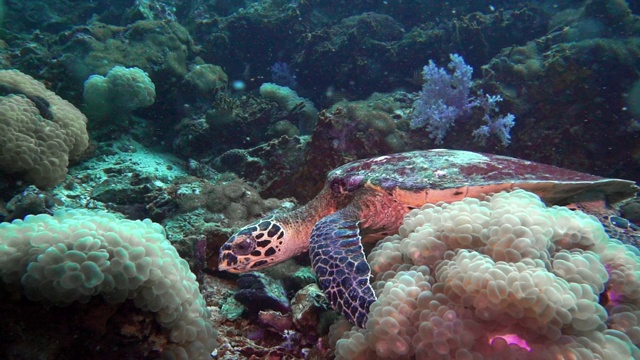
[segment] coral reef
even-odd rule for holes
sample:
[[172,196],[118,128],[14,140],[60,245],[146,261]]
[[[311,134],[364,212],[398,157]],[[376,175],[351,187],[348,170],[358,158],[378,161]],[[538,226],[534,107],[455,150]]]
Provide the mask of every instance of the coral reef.
[[451,204],[429,204],[408,214],[399,233],[378,243],[368,258],[375,276],[373,284],[379,299],[373,304],[365,329],[346,329],[337,325],[332,330],[334,339],[344,333],[336,345],[336,359],[359,359],[382,358],[396,359],[503,358],[536,359],[569,356],[577,359],[640,358],[637,315],[640,304],[639,251],[607,236],[601,224],[594,217],[562,207],[546,207],[535,194],[517,190],[489,196],[482,200],[468,198]]
[[293,183],[306,185],[292,189],[288,192],[301,201],[307,201],[311,199],[322,189],[326,173],[338,166],[356,159],[365,158],[383,154],[399,152],[413,148],[416,144],[410,142],[406,133],[408,125],[404,114],[409,111],[410,101],[404,92],[398,92],[389,95],[375,94],[367,100],[336,105],[332,111],[323,111],[319,114],[318,121],[304,155],[304,162],[290,175]]
[[244,181],[239,179],[222,179],[214,183],[200,180],[196,178],[187,177],[177,181],[166,190],[177,203],[179,212],[188,213],[197,210],[203,209],[212,214],[219,214],[221,218],[215,219],[217,224],[228,227],[236,227],[269,212],[278,207],[279,203],[276,199],[263,200],[258,192]]
[[[623,75],[637,72],[639,68],[636,55],[640,52],[640,45],[635,39],[640,32],[640,17],[631,12],[626,1],[586,1],[579,7],[557,13],[549,24],[551,31],[546,35],[518,46],[503,49],[483,69],[483,85],[489,92],[499,94],[505,99],[504,105],[519,118],[509,154],[518,157],[527,157],[535,161],[549,163],[606,176],[636,179],[640,178],[637,162],[638,148],[635,141],[638,137],[637,116],[630,111],[627,102],[629,91],[637,81],[636,77]],[[585,150],[576,153],[577,148]]]
[[[324,345],[322,335],[327,333],[329,325],[334,321],[337,315],[332,311],[326,311],[329,305],[327,299],[315,282],[315,275],[307,268],[302,268],[289,262],[270,269],[265,274],[255,273],[242,275],[237,281],[237,286],[232,286],[217,277],[206,277],[203,293],[206,297],[209,292],[224,293],[214,297],[214,307],[220,310],[214,311],[213,320],[228,331],[220,331],[219,341],[224,344],[219,349],[218,357],[225,359],[248,358],[252,356],[264,357],[267,353],[274,358],[311,359],[328,359],[332,357],[330,349]],[[240,325],[238,329],[228,324]]]
[[313,115],[316,111],[312,104],[301,101],[291,105],[292,107],[281,106],[274,101],[261,96],[255,96],[251,94],[236,96],[221,91],[215,97],[210,108],[202,113],[195,113],[184,117],[181,123],[175,126],[177,136],[173,142],[174,149],[182,155],[203,159],[205,163],[210,163],[211,158],[215,158],[226,152],[236,151],[241,152],[252,148],[273,147],[270,141],[278,141],[284,136],[294,138],[300,134],[300,130],[315,123]]
[[[384,70],[389,64],[392,43],[401,39],[404,33],[404,27],[391,17],[386,15],[369,12],[343,19],[337,24],[310,34],[305,39],[305,45],[306,51],[299,53],[294,62],[301,80],[312,79],[314,84],[321,89],[326,89],[332,86],[363,96],[362,90],[373,91],[381,91],[383,87],[390,79],[383,75]],[[322,72],[317,72],[312,69],[326,69]]]
[[6,205],[7,216],[3,221],[10,221],[16,219],[21,219],[30,214],[40,214],[50,212],[54,205],[59,205],[60,201],[54,198],[50,193],[43,191],[32,185],[30,185],[24,189],[21,193],[15,196],[8,201]]
[[[236,228],[266,213],[288,210],[313,198],[322,187],[327,172],[351,160],[409,150],[434,148],[438,139],[443,147],[504,154],[610,177],[638,180],[640,155],[639,5],[637,1],[603,0],[544,2],[450,0],[436,5],[421,0],[385,1],[355,0],[256,1],[100,0],[90,1],[0,0],[0,69],[0,84],[0,221],[13,220],[36,214],[51,214],[63,207],[114,211],[130,219],[150,218],[166,227],[166,237],[192,268],[221,336],[215,357],[220,360],[259,358],[328,359],[333,356],[323,335],[336,314],[325,309],[311,278],[297,284],[292,268],[308,261],[305,257],[267,274],[280,282],[293,311],[284,313],[266,309],[247,311],[233,299],[237,277],[215,272],[218,248]],[[578,308],[598,315],[579,319],[574,311],[522,308],[522,323],[538,332],[527,339],[531,353],[512,343],[508,337],[489,339],[472,327],[484,316],[494,316],[502,301],[459,307],[457,303],[472,296],[484,300],[482,285],[461,292],[455,280],[467,277],[466,261],[481,264],[475,276],[483,281],[489,274],[482,269],[518,259],[512,249],[477,255],[468,249],[436,259],[447,266],[413,268],[408,263],[376,276],[389,283],[384,312],[396,306],[409,322],[415,319],[397,301],[398,289],[414,280],[447,304],[441,309],[420,305],[425,318],[440,328],[417,330],[410,342],[405,337],[413,330],[403,321],[398,333],[410,352],[421,346],[428,355],[447,351],[442,341],[435,344],[430,334],[448,334],[447,347],[464,346],[483,354],[499,350],[497,357],[544,356],[554,351],[574,351],[582,357],[620,357],[618,349],[634,349],[624,336],[638,345],[637,310],[617,294],[636,284],[614,271],[604,283],[622,290],[604,290],[597,306],[581,301],[593,297],[586,288]],[[97,295],[84,304],[44,309],[40,302],[23,299],[15,289],[1,285],[0,357],[77,358],[93,350],[97,359],[158,357],[169,341],[169,330],[159,324],[154,313],[139,309],[132,299],[113,305]],[[459,54],[476,70],[468,79],[471,95],[498,94],[502,112],[517,115],[518,124],[491,122],[484,108],[473,108],[444,135],[431,137],[426,126],[411,126],[411,109],[425,83],[420,71],[427,60],[446,65],[452,52]],[[103,96],[83,104],[83,83],[92,75],[105,77],[112,68],[139,68],[153,80],[155,100],[151,106],[132,108],[137,95],[117,90],[117,105],[101,119],[82,116],[104,111]],[[563,252],[551,247],[545,250],[557,260],[525,258],[505,270],[538,279],[540,262],[573,285],[578,277],[594,283],[602,273],[585,246]],[[362,330],[337,352],[354,355],[348,347],[375,358],[373,339],[399,339],[379,329],[394,329],[395,324],[388,319],[374,330]],[[639,199],[631,199],[611,221],[623,231],[637,230]],[[607,330],[581,329],[605,315]],[[550,287],[564,298],[574,296],[557,280]],[[613,254],[598,253],[598,263],[612,261],[620,248],[613,245]],[[529,315],[535,310],[554,319],[544,324]],[[453,279],[446,291],[434,285],[440,278]],[[591,272],[565,265],[580,263],[583,256]],[[499,321],[509,321],[510,311],[521,311],[508,305]],[[402,249],[387,255],[404,264]],[[541,334],[546,331],[563,333],[557,340]],[[295,91],[263,85],[270,80]],[[149,100],[150,80],[140,88]],[[620,338],[614,350],[611,336]],[[385,349],[402,347],[400,341]],[[460,349],[459,358],[470,354]],[[335,329],[334,340],[343,332]],[[421,238],[417,231],[408,237]],[[379,281],[378,292],[386,291]]]
[[[290,136],[284,134],[266,143],[247,149],[232,149],[224,152],[207,163],[216,170],[222,172],[233,172],[253,185],[265,197],[287,198],[293,196],[297,197],[295,193],[291,193],[291,186],[294,182],[293,175],[302,167],[306,165],[305,154],[308,144],[308,137]],[[299,186],[300,191],[314,191],[314,189],[308,189],[304,186]]]
[[226,90],[228,82],[228,76],[220,66],[209,64],[203,64],[205,63],[193,66],[185,77],[185,81],[193,87],[196,93],[200,96],[207,96],[209,93],[214,95],[218,92]]
[[317,119],[318,111],[310,100],[299,97],[295,91],[286,86],[282,86],[271,83],[263,83],[260,88],[260,95],[269,100],[276,102],[281,108],[290,113],[295,112],[299,113],[300,119],[298,123],[301,133],[308,134],[313,130]]

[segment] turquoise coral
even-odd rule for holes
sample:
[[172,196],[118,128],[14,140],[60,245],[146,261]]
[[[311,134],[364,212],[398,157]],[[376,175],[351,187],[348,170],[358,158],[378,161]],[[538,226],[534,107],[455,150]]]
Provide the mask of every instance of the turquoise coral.
[[135,109],[152,105],[155,100],[155,85],[145,71],[136,67],[128,68],[121,66],[115,66],[104,77],[100,75],[92,75],[85,81],[83,95],[88,114],[98,118],[102,118],[111,115],[118,115],[127,114]]

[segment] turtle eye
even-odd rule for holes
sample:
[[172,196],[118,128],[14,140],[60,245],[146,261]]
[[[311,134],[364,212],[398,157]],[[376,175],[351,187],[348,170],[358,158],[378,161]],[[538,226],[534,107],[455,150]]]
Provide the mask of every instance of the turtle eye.
[[333,179],[330,184],[330,189],[335,193],[339,193],[337,194],[344,192],[345,183],[344,180],[340,179]]
[[241,239],[240,239],[233,243],[232,248],[233,252],[238,255],[246,255],[252,252],[255,248],[255,242],[252,237],[245,237]]

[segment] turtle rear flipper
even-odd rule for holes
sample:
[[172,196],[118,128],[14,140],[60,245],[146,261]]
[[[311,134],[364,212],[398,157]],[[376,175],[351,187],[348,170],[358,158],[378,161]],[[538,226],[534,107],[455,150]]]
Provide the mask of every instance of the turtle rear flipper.
[[377,299],[369,282],[371,271],[364,254],[358,227],[359,218],[350,206],[319,220],[313,229],[310,239],[310,255],[313,268],[318,277],[321,289],[324,291],[333,307],[340,312],[352,323],[364,329],[366,323],[370,305]]

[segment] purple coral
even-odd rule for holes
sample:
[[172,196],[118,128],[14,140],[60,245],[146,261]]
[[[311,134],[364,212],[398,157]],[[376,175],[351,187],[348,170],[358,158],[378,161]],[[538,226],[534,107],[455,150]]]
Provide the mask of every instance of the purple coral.
[[438,144],[442,143],[444,137],[457,118],[468,114],[471,108],[477,105],[477,100],[469,95],[473,70],[470,66],[466,64],[461,56],[456,54],[451,54],[448,67],[453,73],[449,73],[443,68],[437,67],[432,59],[423,69],[423,77],[424,83],[418,99],[413,104],[414,109],[411,119],[411,127],[415,129],[426,126],[430,136]]
[[410,120],[411,128],[416,129],[426,126],[430,136],[436,144],[441,144],[447,133],[457,118],[467,116],[473,107],[480,107],[484,109],[485,113],[484,119],[487,124],[474,131],[475,140],[483,143],[492,132],[502,140],[503,145],[508,145],[510,140],[509,131],[515,123],[514,116],[510,114],[496,119],[491,118],[491,114],[498,111],[497,103],[503,99],[499,96],[490,95],[477,97],[471,95],[471,89],[473,68],[465,63],[463,58],[457,54],[450,54],[451,61],[448,65],[449,73],[446,69],[437,67],[431,59],[423,70],[423,87],[413,105],[413,112]]
[[502,101],[502,97],[498,95],[486,95],[486,98],[481,98],[480,105],[484,110],[485,112],[483,119],[486,123],[486,125],[481,126],[473,132],[474,141],[483,145],[484,145],[490,134],[495,134],[501,141],[503,146],[508,146],[510,142],[510,130],[515,124],[515,116],[509,112],[506,116],[491,117],[491,113],[497,112],[498,110],[496,103]]
[[271,72],[272,80],[275,84],[288,87],[291,89],[295,89],[297,86],[297,82],[296,77],[293,70],[289,66],[286,62],[276,62],[270,68]]

